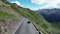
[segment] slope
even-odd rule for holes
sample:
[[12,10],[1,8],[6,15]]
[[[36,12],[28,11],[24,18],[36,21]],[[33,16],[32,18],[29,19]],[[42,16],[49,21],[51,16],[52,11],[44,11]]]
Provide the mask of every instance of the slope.
[[[0,3],[0,22],[6,22],[4,21],[10,18],[15,18],[16,16],[12,14],[9,13],[11,12],[9,12],[11,8],[9,6],[5,6],[5,5],[1,0]],[[10,8],[10,9],[9,10],[9,8]]]
[[[5,2],[6,4],[10,5],[11,9],[13,9],[14,10],[14,12],[18,13],[19,15],[21,15],[31,20],[31,21],[33,21],[39,29],[43,34],[47,34],[48,33],[48,34],[54,34],[55,32],[52,32],[53,27],[51,25],[49,22],[46,21],[43,16],[27,8],[23,8],[15,4],[15,3],[13,3],[12,4],[8,2],[7,4],[5,1],[2,1]],[[9,3],[9,4],[8,3]]]
[[[20,22],[23,17],[19,15],[19,14],[15,12],[16,11],[12,9],[10,4],[4,3],[6,2],[3,2],[7,0],[0,0],[0,34],[9,34],[13,33],[15,30],[20,23]],[[13,32],[12,32],[12,31],[13,31]]]
[[[38,25],[40,30],[43,32],[45,33],[43,34],[46,34],[46,30],[48,32],[50,31],[48,31],[50,27],[51,29],[51,25],[43,18],[43,16],[27,8],[24,8],[20,7],[13,3],[12,5],[11,3],[11,7],[18,13],[29,19],[34,22]],[[43,30],[42,31],[42,29],[43,29]]]
[[52,9],[40,9],[35,12],[39,12],[37,13],[42,14],[47,21],[51,24],[52,28],[51,27],[52,31],[50,32],[53,32],[55,34],[60,34],[60,9],[58,8],[54,8]]

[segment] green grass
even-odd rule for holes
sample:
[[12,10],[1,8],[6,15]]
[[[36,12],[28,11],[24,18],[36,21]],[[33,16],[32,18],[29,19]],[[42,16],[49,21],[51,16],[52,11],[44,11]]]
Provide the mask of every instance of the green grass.
[[54,34],[60,34],[60,22],[58,23],[51,23],[52,29],[52,31],[50,31]]
[[0,19],[0,23],[2,22],[6,22],[5,21],[4,19]]
[[60,22],[58,23],[51,23],[52,26],[56,28],[60,29]]
[[10,14],[9,14],[6,12],[0,11],[0,22],[5,22],[5,19],[16,17],[14,15]]

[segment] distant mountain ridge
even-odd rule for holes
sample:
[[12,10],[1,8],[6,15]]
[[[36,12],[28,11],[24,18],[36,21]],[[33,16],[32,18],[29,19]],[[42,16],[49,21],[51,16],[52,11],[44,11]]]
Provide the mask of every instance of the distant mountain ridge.
[[37,10],[37,12],[43,15],[47,21],[52,22],[60,22],[60,9],[56,8],[52,9],[41,9]]

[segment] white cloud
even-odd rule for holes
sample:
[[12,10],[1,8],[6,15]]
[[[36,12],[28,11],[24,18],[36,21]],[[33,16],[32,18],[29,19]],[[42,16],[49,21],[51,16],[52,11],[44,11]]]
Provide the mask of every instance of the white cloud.
[[39,4],[43,4],[47,2],[47,0],[31,0],[32,3]]
[[31,2],[36,4],[39,5],[43,5],[45,6],[39,8],[60,8],[60,0],[31,0]]
[[20,6],[21,5],[20,2],[16,1],[10,3],[15,3]]

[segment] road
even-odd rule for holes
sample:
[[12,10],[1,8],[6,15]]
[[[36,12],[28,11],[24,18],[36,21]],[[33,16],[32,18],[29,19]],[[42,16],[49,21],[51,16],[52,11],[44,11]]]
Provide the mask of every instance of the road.
[[32,23],[26,23],[30,20],[27,19],[24,19],[22,22],[21,26],[19,27],[15,33],[16,34],[39,34],[39,33],[36,29]]

